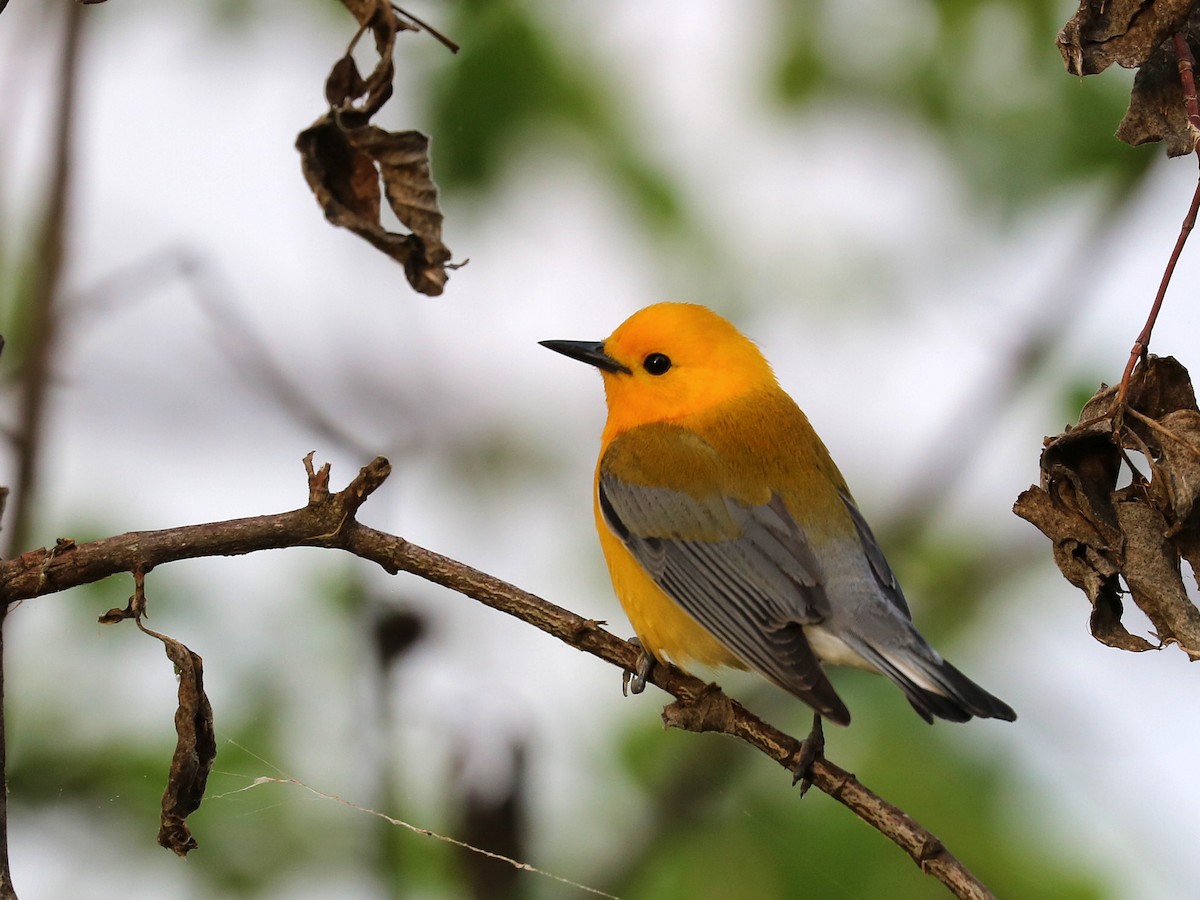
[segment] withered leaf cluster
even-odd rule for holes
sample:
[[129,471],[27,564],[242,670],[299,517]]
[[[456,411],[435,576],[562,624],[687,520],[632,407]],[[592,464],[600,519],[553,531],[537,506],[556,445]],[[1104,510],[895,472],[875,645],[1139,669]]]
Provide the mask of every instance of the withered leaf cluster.
[[1059,33],[1057,42],[1068,71],[1080,76],[1099,73],[1114,63],[1127,68],[1137,68],[1128,111],[1117,129],[1117,138],[1132,145],[1164,140],[1169,156],[1186,155],[1192,151],[1196,137],[1187,118],[1173,36],[1184,31],[1194,55],[1200,43],[1200,16],[1196,13],[1197,0],[1080,0],[1080,8]]
[[[1200,414],[1187,370],[1174,358],[1149,356],[1133,373],[1125,406],[1115,407],[1116,389],[1103,386],[1084,407],[1078,424],[1047,440],[1041,458],[1041,483],[1021,493],[1013,509],[1052,540],[1054,558],[1064,577],[1086,593],[1092,604],[1091,633],[1108,646],[1137,651],[1175,643],[1193,659],[1200,658],[1200,612],[1188,597],[1182,574],[1182,562],[1189,564],[1192,579],[1200,576]],[[1130,633],[1122,623],[1122,596],[1128,594],[1149,619],[1159,644]]]
[[[451,252],[442,241],[443,217],[438,205],[438,192],[430,174],[429,139],[418,131],[389,132],[369,122],[393,94],[394,68],[392,57],[397,33],[417,29],[401,19],[388,0],[342,0],[360,24],[359,35],[331,70],[324,89],[330,109],[296,138],[304,176],[330,223],[349,229],[403,265],[411,287],[430,296],[440,295],[445,285]],[[373,70],[364,78],[351,54],[359,36],[368,31],[373,35],[378,60]],[[383,197],[409,234],[388,231],[381,219]]]

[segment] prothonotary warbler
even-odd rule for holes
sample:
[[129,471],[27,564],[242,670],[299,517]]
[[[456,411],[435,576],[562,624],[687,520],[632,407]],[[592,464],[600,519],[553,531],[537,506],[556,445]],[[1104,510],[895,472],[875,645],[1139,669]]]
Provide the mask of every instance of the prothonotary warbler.
[[[896,684],[922,718],[964,722],[976,716],[1014,721],[1013,709],[966,677],[934,650],[916,629],[901,588],[829,453],[795,402],[782,390],[759,348],[726,320],[701,305],[664,303],[641,309],[602,342],[546,341],[542,345],[601,370],[608,410],[595,477],[595,522],[614,588],[645,651],[679,665],[732,666],[754,670],[812,706],[819,716],[847,725],[851,716],[820,663],[851,665],[881,673]],[[652,662],[647,655],[641,668],[642,684]]]

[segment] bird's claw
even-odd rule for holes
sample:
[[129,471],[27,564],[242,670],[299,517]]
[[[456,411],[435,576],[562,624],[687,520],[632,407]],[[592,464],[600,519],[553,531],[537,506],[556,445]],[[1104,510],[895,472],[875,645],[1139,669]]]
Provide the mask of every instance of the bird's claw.
[[627,670],[623,671],[622,686],[623,695],[627,696],[631,693],[636,695],[642,693],[645,689],[650,672],[654,664],[654,658],[642,646],[640,641],[635,637],[629,641],[640,648],[639,656],[633,671]]
[[816,760],[824,758],[825,741],[823,731],[821,715],[817,712],[814,716],[812,730],[802,743],[793,771],[793,785],[800,783],[800,794],[802,798],[812,785],[812,766]]

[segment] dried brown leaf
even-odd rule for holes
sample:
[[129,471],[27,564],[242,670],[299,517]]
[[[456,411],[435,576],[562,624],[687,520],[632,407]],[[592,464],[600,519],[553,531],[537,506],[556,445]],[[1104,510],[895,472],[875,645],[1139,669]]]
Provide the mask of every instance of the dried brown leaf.
[[1190,521],[1200,492],[1200,412],[1193,409],[1181,409],[1167,414],[1160,421],[1161,432],[1157,436],[1161,449],[1159,459],[1152,466],[1154,487],[1162,492],[1160,502],[1171,511],[1173,522],[1182,526]]
[[[442,241],[442,216],[429,164],[428,138],[416,131],[390,132],[370,124],[370,119],[393,94],[394,66],[392,57],[396,35],[401,30],[416,30],[416,26],[398,18],[391,4],[382,0],[342,0],[361,26],[345,55],[334,64],[324,87],[330,110],[296,138],[304,176],[329,221],[352,231],[404,266],[408,281],[418,292],[437,296],[444,290],[451,253]],[[379,57],[374,69],[364,78],[350,53],[364,31],[371,30]],[[410,234],[390,232],[381,221],[382,196]]]
[[335,63],[326,81],[325,90],[326,99],[331,108],[347,105],[362,96],[367,90],[367,86],[358,69],[356,62],[349,53]]
[[1042,455],[1042,486],[1060,506],[1076,511],[1097,529],[1105,543],[1115,542],[1117,523],[1112,507],[1112,492],[1116,485],[1121,463],[1120,450],[1113,444],[1111,423],[1105,419],[1085,426],[1070,429],[1047,446]]
[[1116,138],[1132,146],[1161,141],[1165,142],[1168,156],[1175,157],[1190,154],[1194,145],[1194,135],[1186,111],[1174,47],[1169,42],[1151,56],[1135,75],[1129,106],[1116,131]]
[[299,135],[296,146],[301,152],[303,171],[327,218],[334,224],[353,229],[365,227],[371,223],[378,223],[381,209],[381,192],[378,172],[369,156],[356,149],[347,138],[343,130],[332,121],[332,115],[327,115]]
[[1129,404],[1144,415],[1157,419],[1177,410],[1197,410],[1197,402],[1188,370],[1173,357],[1161,357],[1151,356],[1145,365],[1139,366],[1130,382]]
[[[330,112],[297,137],[304,174],[328,220],[349,229],[403,265],[410,284],[419,292],[435,296],[442,292],[447,278],[446,269],[451,253],[441,240],[442,215],[437,205],[437,191],[429,171],[428,138],[416,131],[393,133],[369,125],[347,128],[339,115]],[[381,178],[390,207],[412,234],[390,232],[381,222]]]
[[1033,524],[1052,540],[1054,560],[1064,577],[1087,595],[1093,607],[1089,622],[1090,631],[1097,640],[1115,648],[1133,651],[1155,649],[1153,645],[1141,637],[1132,634],[1121,624],[1122,608],[1118,555],[1094,526],[1080,513],[1052,500],[1048,491],[1032,486],[1022,493],[1014,506],[1015,513]]
[[1200,584],[1200,529],[1195,521],[1190,521],[1185,527],[1174,532],[1172,536],[1172,542],[1191,569],[1194,581]]
[[[1187,596],[1181,576],[1181,560],[1187,558],[1195,571],[1200,560],[1200,524],[1194,514],[1200,490],[1200,417],[1188,372],[1175,359],[1150,357],[1133,372],[1125,409],[1114,408],[1115,391],[1103,386],[1085,407],[1078,425],[1047,441],[1041,460],[1041,484],[1020,494],[1013,511],[1040,529],[1052,542],[1054,560],[1065,578],[1086,593],[1092,605],[1091,629],[1097,640],[1127,650],[1148,650],[1154,645],[1129,633],[1122,624],[1121,583],[1126,584],[1135,602],[1149,618],[1161,643],[1177,643],[1191,658],[1200,658],[1200,613]],[[1150,484],[1135,470],[1132,484],[1119,490],[1116,486],[1125,451],[1141,452],[1151,476]]]
[[1145,488],[1134,485],[1120,491],[1116,508],[1125,542],[1122,574],[1135,603],[1148,616],[1160,642],[1164,644],[1177,644],[1193,659],[1200,658],[1200,613],[1189,599],[1180,574],[1179,557],[1166,538],[1167,525],[1162,514],[1147,498]]
[[1094,600],[1092,612],[1089,618],[1089,631],[1100,642],[1111,647],[1132,652],[1142,652],[1159,648],[1141,636],[1130,633],[1121,622],[1123,607],[1118,580],[1114,577]]
[[131,606],[128,604],[126,608],[112,608],[97,618],[99,624],[115,624],[134,617],[134,613]]
[[1143,65],[1159,47],[1184,25],[1192,8],[1194,0],[1081,0],[1079,9],[1059,33],[1057,43],[1069,73],[1077,75],[1097,74],[1114,63],[1130,69]]
[[1144,638],[1129,632],[1122,623],[1123,607],[1119,590],[1115,588],[1098,596],[1089,619],[1089,631],[1096,639],[1107,646],[1131,652],[1142,652],[1160,648]]
[[216,754],[216,744],[212,709],[204,690],[202,658],[180,642],[168,636],[147,629],[138,621],[139,628],[162,642],[168,657],[174,664],[179,678],[178,703],[175,718],[177,740],[163,797],[158,844],[182,857],[198,846],[186,823],[186,818],[199,808]]
[[405,263],[406,273],[411,284],[422,293],[440,294],[446,279],[445,265],[450,259],[450,251],[442,242],[443,217],[438,206],[438,194],[431,175],[429,159],[429,138],[416,131],[393,133],[371,125],[355,131],[353,141],[359,149],[369,154],[379,169],[388,203],[400,222],[412,232],[414,249]]
[[1069,73],[1082,76],[1099,73],[1114,63],[1127,68],[1138,68],[1127,111],[1116,132],[1118,139],[1132,145],[1164,141],[1169,156],[1186,155],[1194,149],[1196,135],[1187,117],[1173,37],[1185,31],[1194,54],[1200,32],[1200,15],[1196,11],[1196,0],[1081,0],[1079,9],[1058,35],[1057,43]]

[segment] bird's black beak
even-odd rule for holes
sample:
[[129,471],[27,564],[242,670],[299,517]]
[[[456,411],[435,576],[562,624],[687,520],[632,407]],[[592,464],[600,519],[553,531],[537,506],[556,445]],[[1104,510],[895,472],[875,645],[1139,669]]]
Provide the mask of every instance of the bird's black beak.
[[603,342],[595,342],[560,340],[539,341],[540,345],[574,359],[594,366],[604,371],[618,373],[631,374],[631,370],[610,356],[605,352]]

